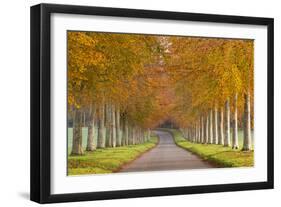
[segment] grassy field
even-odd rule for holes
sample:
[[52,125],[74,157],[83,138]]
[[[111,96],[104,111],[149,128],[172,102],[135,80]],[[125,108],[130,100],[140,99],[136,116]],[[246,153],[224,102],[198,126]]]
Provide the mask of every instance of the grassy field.
[[[254,166],[254,151],[245,152],[240,150],[234,150],[230,148],[232,147],[224,147],[220,145],[192,143],[183,138],[181,131],[174,129],[161,129],[172,133],[176,144],[181,147],[198,155],[204,159],[210,161],[215,164],[219,167],[250,167]],[[240,143],[238,144],[241,144],[241,140],[240,138]]]
[[112,148],[98,149],[92,152],[86,152],[86,154],[82,156],[74,156],[68,155],[68,175],[74,175],[106,173],[110,173],[118,171],[123,165],[135,159],[142,154],[157,145],[158,137],[152,136],[149,142],[144,143],[144,144],[124,146],[122,147]]

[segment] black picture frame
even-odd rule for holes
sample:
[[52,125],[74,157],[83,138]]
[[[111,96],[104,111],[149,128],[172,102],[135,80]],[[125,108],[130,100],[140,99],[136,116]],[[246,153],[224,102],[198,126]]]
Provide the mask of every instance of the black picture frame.
[[[31,34],[30,38],[31,46],[31,122],[31,150],[30,155],[31,159],[30,190],[30,199],[35,202],[44,203],[63,202],[97,200],[157,196],[203,193],[231,191],[251,190],[260,189],[272,189],[274,185],[274,148],[273,144],[274,128],[274,74],[273,65],[274,61],[273,57],[274,32],[274,20],[269,18],[221,15],[188,13],[161,11],[143,10],[112,8],[48,4],[40,4],[31,7]],[[219,23],[227,23],[253,25],[262,25],[267,26],[267,39],[268,43],[267,54],[268,61],[267,66],[267,73],[268,77],[267,84],[267,91],[268,95],[267,100],[267,125],[268,129],[267,136],[267,182],[255,182],[232,184],[206,185],[202,186],[174,187],[146,189],[80,193],[66,194],[50,194],[50,172],[51,168],[50,153],[51,145],[50,141],[51,119],[51,93],[50,46],[50,31],[51,33],[50,16],[54,13],[61,13],[91,15],[122,17],[147,18],[156,19],[192,21],[196,22]]]

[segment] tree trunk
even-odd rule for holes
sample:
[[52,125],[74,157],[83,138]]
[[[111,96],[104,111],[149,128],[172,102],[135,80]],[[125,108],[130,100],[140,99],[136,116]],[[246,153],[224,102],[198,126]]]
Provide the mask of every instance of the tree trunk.
[[211,144],[213,143],[213,113],[211,109],[210,111],[210,115],[209,119],[210,117],[209,126],[209,131],[210,129],[209,134],[209,138],[208,143]]
[[193,130],[192,142],[195,142],[196,138],[196,127],[194,123],[193,126],[192,130]]
[[132,133],[133,131],[132,136],[132,144],[135,145],[136,143],[136,127],[134,127],[136,126],[132,127]]
[[126,117],[125,118],[125,124],[124,122],[125,128],[124,132],[125,134],[125,141],[126,145],[129,145],[129,130],[128,121]]
[[243,122],[244,133],[243,150],[246,151],[248,151],[252,149],[251,131],[251,121],[250,104],[250,96],[249,91],[248,93],[244,95],[244,124]]
[[80,108],[75,111],[74,119],[73,130],[73,137],[72,150],[71,155],[83,155],[82,139],[82,127],[83,115]]
[[150,141],[151,132],[149,128],[147,131],[147,141]]
[[128,141],[129,145],[132,145],[133,143],[133,127],[130,125],[129,124],[128,133],[129,131],[128,136]]
[[200,126],[201,126],[200,118],[199,118],[197,126],[198,134],[197,144],[198,143],[200,143],[201,137],[201,130]]
[[105,120],[106,136],[106,147],[113,147],[112,136],[112,105],[108,103],[107,105],[106,103],[105,112],[106,112],[105,115]]
[[202,115],[201,120],[201,141],[199,142],[204,143],[204,119]]
[[219,122],[220,120],[219,129],[219,135],[218,144],[223,145],[224,145],[224,111],[222,106],[220,109],[220,118]]
[[197,143],[198,137],[198,132],[197,123],[195,121],[195,143]]
[[232,147],[233,149],[237,149],[239,148],[238,139],[238,118],[237,103],[237,92],[234,97],[234,111],[233,126],[232,142]]
[[214,116],[214,131],[213,144],[218,144],[218,115],[217,108],[215,105]]
[[99,115],[98,128],[99,126],[98,131],[98,139],[97,144],[98,146],[96,147],[101,148],[105,148],[106,139],[105,128],[105,105],[106,104],[102,103],[99,108]]
[[121,134],[120,125],[120,109],[118,105],[116,108],[116,138],[117,142],[116,144],[117,146],[121,146],[122,144]]
[[116,145],[116,123],[115,110],[115,106],[113,103],[111,106],[111,120],[112,118],[111,125],[112,141],[112,147],[114,147],[115,149]]
[[125,129],[125,121],[124,117],[120,115],[120,132],[121,146],[125,146],[126,144],[126,140],[124,135]]
[[88,132],[87,145],[86,150],[89,151],[93,151],[97,148],[96,147],[94,144],[95,125],[95,118],[96,114],[95,111],[95,107],[94,109],[92,105],[89,113],[90,115],[89,114],[88,125]]
[[206,128],[205,132],[206,132],[205,138],[205,142],[203,143],[207,144],[208,143],[209,135],[209,118],[207,114],[206,121]]
[[229,100],[228,98],[225,104],[225,111],[226,115],[225,120],[225,135],[224,146],[230,146],[230,109]]

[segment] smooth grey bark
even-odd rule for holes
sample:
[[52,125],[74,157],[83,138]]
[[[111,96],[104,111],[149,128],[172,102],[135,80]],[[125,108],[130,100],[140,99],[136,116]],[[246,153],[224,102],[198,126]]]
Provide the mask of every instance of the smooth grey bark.
[[204,143],[204,118],[202,115],[201,120],[201,141],[199,142]]
[[128,132],[129,131],[128,135],[129,133],[128,140],[129,145],[133,145],[133,128],[130,124],[128,130],[129,128]]
[[134,145],[134,127],[132,126],[130,126],[129,131],[130,132],[129,135],[129,141],[130,145]]
[[97,148],[96,147],[94,143],[95,126],[95,118],[96,114],[95,112],[96,110],[94,109],[96,108],[91,105],[89,113],[88,126],[88,131],[87,144],[86,151],[93,151]]
[[78,109],[73,113],[75,113],[74,116],[73,133],[73,137],[72,148],[71,155],[83,155],[84,151],[83,152],[82,141],[82,123],[83,115],[80,109]]
[[225,133],[224,146],[230,146],[230,111],[229,98],[228,98],[225,104],[225,115],[226,113],[225,122]]
[[121,139],[120,137],[121,141],[121,145],[124,146],[126,145],[126,139],[124,135],[125,129],[125,121],[124,117],[120,115],[120,135]]
[[239,148],[238,137],[238,118],[237,103],[237,99],[238,97],[237,92],[234,96],[234,110],[233,125],[232,141],[232,147],[233,149],[237,149]]
[[135,132],[135,144],[139,144],[139,140],[140,138],[139,133],[139,129],[140,128],[136,127]]
[[100,148],[105,148],[106,141],[105,126],[105,104],[103,103],[99,106],[98,110],[99,114],[98,127],[98,134],[97,147]]
[[105,110],[105,120],[106,136],[106,147],[113,147],[112,136],[112,108],[110,103],[108,103],[107,105],[106,103]]
[[136,143],[136,127],[134,126],[132,130],[133,134],[132,138],[133,142],[133,145],[137,144]]
[[151,132],[149,128],[148,130],[148,136],[147,134],[148,138],[148,141],[150,141]]
[[209,136],[208,143],[211,144],[213,143],[213,113],[211,109],[210,111],[209,120],[210,118],[209,125]]
[[125,144],[128,145],[129,143],[129,130],[128,121],[126,117],[125,118],[124,125],[125,129],[124,127],[124,132]]
[[214,133],[213,140],[213,144],[218,144],[218,111],[216,106],[215,105],[214,114]]
[[247,151],[251,150],[252,148],[251,131],[251,121],[250,104],[250,96],[249,92],[246,94],[244,94],[244,113],[243,128],[244,133],[243,148],[242,150]]
[[115,106],[113,103],[111,106],[111,121],[112,119],[111,123],[111,127],[109,128],[111,128],[112,138],[112,147],[116,147],[116,123],[115,110]]
[[192,142],[195,142],[196,140],[196,127],[194,123],[193,126],[192,130],[193,130]]
[[121,132],[120,121],[120,110],[119,106],[116,106],[116,116],[115,114],[116,120],[116,144],[117,146],[121,146],[122,144]]
[[198,136],[197,143],[200,143],[201,137],[201,132],[200,125],[201,127],[200,118],[198,121],[197,128],[198,132]]
[[218,140],[218,144],[223,145],[224,145],[224,112],[223,107],[220,108],[220,112],[219,127],[219,132],[218,136],[219,134]]
[[189,132],[188,137],[188,139],[191,143],[192,141],[192,135],[193,137],[192,132],[192,127],[190,125],[189,129],[188,134]]
[[198,138],[198,132],[197,128],[197,124],[196,121],[194,125],[196,126],[194,126],[195,134],[195,138],[194,142],[197,142]]
[[205,125],[206,128],[205,133],[206,131],[205,139],[204,143],[207,144],[208,143],[209,135],[209,118],[207,114],[206,121],[206,127]]

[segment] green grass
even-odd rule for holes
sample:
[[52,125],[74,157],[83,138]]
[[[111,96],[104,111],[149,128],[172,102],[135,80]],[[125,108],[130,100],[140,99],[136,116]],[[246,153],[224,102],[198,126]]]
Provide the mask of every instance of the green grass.
[[192,143],[183,138],[181,131],[174,129],[161,129],[170,132],[173,136],[176,144],[181,147],[193,153],[198,155],[203,159],[211,162],[215,164],[219,167],[250,167],[254,166],[254,151],[245,152],[245,151],[231,149],[231,147],[225,147],[221,145]]
[[118,171],[123,165],[135,159],[142,154],[156,145],[158,141],[158,137],[152,136],[149,142],[142,144],[125,146],[114,148],[98,149],[92,152],[86,152],[85,155],[79,156],[74,156],[68,155],[68,175],[96,174],[106,173],[110,173]]

